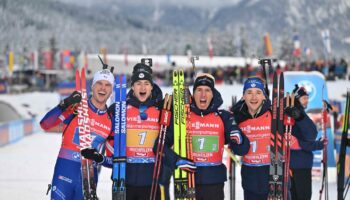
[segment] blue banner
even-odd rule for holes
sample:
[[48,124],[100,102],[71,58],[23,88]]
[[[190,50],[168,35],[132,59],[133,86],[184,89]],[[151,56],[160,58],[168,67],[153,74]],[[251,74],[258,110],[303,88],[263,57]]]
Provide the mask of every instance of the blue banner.
[[309,102],[308,107],[306,111],[308,112],[309,110],[318,109],[322,109],[322,91],[323,85],[325,88],[323,92],[324,92],[324,98],[327,102],[328,100],[328,93],[324,75],[319,72],[315,71],[311,72],[286,72],[284,73],[285,85],[285,91],[291,93],[293,90],[295,86],[296,83],[300,86],[298,87],[303,86],[307,91],[309,95]]

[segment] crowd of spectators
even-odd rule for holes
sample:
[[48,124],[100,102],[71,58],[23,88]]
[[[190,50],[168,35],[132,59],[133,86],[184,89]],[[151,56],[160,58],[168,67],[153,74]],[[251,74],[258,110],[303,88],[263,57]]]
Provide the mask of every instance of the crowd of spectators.
[[[280,66],[279,64],[275,63],[267,70],[271,81],[274,71],[318,71],[324,74],[327,80],[331,80],[345,79],[350,80],[350,71],[347,62],[343,59],[338,60],[334,59],[327,62],[320,60],[309,62],[296,62]],[[198,72],[203,72],[212,74],[216,80],[216,84],[232,84],[243,83],[248,77],[255,76],[262,76],[262,67],[254,67],[247,63],[245,66],[227,66],[223,67],[219,66],[214,68],[213,67],[197,66],[195,70]],[[26,89],[30,91],[40,90],[41,91],[52,91],[57,89],[56,87],[59,83],[69,81],[74,81],[74,76],[69,80],[62,80],[62,77],[55,77],[55,74],[44,74],[39,71],[34,72],[32,71],[24,71],[22,72],[17,72],[13,74],[10,82],[9,77],[0,79],[11,85],[18,84],[26,85]],[[154,81],[160,86],[170,86],[172,83],[172,70],[162,71],[154,71]],[[192,67],[184,69],[185,80],[188,85],[192,85],[195,77]],[[74,69],[72,69],[72,74],[74,75]]]
[[[269,74],[270,78],[272,78],[274,70],[279,71],[318,71],[325,75],[327,80],[332,80],[345,79],[350,80],[350,75],[347,62],[343,59],[338,60],[334,59],[327,62],[320,60],[309,62],[297,62],[288,64],[288,62],[285,66],[281,66],[278,64],[273,64],[272,68],[269,68]],[[211,68],[198,66],[195,71],[199,71],[212,74],[215,78],[217,84],[223,83],[228,84],[243,83],[245,79],[251,76],[261,76],[262,71],[261,67],[254,67],[248,64],[243,67],[241,66],[231,66]],[[167,86],[171,85],[171,71],[164,72],[154,72],[156,82],[162,86]],[[193,84],[193,72],[192,67],[184,71],[187,84]]]
[[[347,62],[343,59],[338,60],[334,59],[328,62],[320,60],[309,62],[296,62],[288,64],[288,63],[284,66],[280,66],[279,64],[275,64],[270,68],[268,70],[270,79],[273,75],[274,70],[279,71],[318,71],[325,75],[327,80],[350,79],[350,75]],[[196,72],[200,71],[203,72],[212,74],[215,78],[218,85],[223,83],[228,84],[243,83],[246,78],[253,76],[261,76],[262,71],[262,67],[254,67],[248,64],[244,66],[231,66],[211,68],[205,67],[197,67]],[[171,78],[172,72],[173,71],[169,70],[165,72],[154,72],[155,80],[159,85],[163,86],[167,86],[171,85]],[[192,67],[184,70],[185,77],[186,83],[192,85],[194,80]]]

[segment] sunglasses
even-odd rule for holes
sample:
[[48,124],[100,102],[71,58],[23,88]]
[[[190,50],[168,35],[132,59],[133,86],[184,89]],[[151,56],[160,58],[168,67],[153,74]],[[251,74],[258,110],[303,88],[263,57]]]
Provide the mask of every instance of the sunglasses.
[[139,113],[141,120],[146,120],[148,116],[146,112],[145,112],[147,108],[147,106],[145,105],[140,105],[139,108]]

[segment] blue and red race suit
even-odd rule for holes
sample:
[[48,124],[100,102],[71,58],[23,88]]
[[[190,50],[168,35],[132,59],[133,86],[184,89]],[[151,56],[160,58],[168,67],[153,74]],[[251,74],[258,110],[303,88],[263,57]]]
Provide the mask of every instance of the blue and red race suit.
[[[62,143],[56,163],[52,183],[51,199],[59,199],[63,200],[74,199],[83,199],[82,193],[81,162],[81,158],[79,142],[79,135],[77,119],[78,119],[74,113],[74,108],[70,107],[64,111],[58,106],[48,112],[40,122],[40,126],[45,130],[49,130],[54,127],[62,123],[63,125]],[[92,141],[91,146],[99,151],[104,145],[107,139],[112,134],[112,122],[107,112],[107,109],[101,110],[98,109],[92,104],[89,98],[88,103],[89,108],[88,112],[90,120],[90,124]],[[96,166],[95,165],[95,182],[98,183]],[[102,165],[106,165],[111,160],[104,160]]]

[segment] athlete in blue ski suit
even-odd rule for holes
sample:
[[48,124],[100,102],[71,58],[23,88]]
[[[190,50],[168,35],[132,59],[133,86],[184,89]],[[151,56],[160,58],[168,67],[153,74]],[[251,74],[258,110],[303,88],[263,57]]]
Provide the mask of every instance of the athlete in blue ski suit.
[[[81,100],[81,96],[80,92],[75,91],[58,105],[48,112],[40,122],[40,126],[45,130],[49,130],[58,125],[63,125],[62,143],[56,163],[52,183],[51,199],[58,200],[69,200],[74,199],[76,200],[83,199],[81,165],[81,148],[79,144],[79,137],[78,118],[76,110],[78,104]],[[88,101],[88,110],[92,141],[91,146],[98,151],[103,147],[107,138],[112,134],[112,122],[107,112],[106,102],[112,92],[112,87],[114,83],[114,78],[112,73],[107,70],[103,70],[97,72],[94,76],[92,87],[92,96]],[[110,161],[100,156],[99,163],[105,165]],[[96,184],[98,180],[96,167],[94,176]]]

